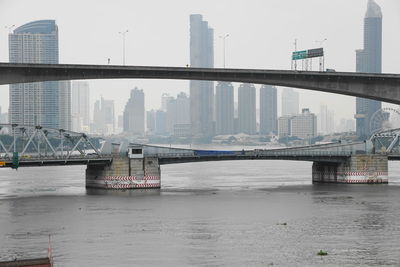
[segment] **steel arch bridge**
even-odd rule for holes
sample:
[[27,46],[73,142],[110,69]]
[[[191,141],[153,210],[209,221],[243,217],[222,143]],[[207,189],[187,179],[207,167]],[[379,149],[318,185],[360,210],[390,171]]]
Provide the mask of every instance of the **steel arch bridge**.
[[[115,157],[119,158],[126,157],[126,153],[120,149],[116,152],[110,150],[112,146],[108,141],[101,142],[101,148],[87,134],[61,129],[56,129],[39,126],[11,124],[0,124],[0,167],[9,167],[13,168],[33,166],[92,165],[110,165]],[[147,145],[143,145],[145,157],[157,158],[160,165],[167,164],[208,161],[233,160],[270,160],[274,159],[281,160],[295,160],[329,162],[341,162],[354,155],[361,154],[372,155],[372,154],[385,156],[390,160],[400,160],[400,129],[391,129],[374,134],[368,141],[351,143],[342,142],[300,147],[296,147],[268,150],[261,149],[236,151],[216,151],[170,148]]]
[[12,124],[0,124],[0,165],[10,165],[10,160],[12,164],[7,167],[18,168],[20,164],[25,166],[34,165],[38,165],[37,162],[48,165],[64,165],[83,164],[92,161],[102,162],[111,160],[110,155],[104,154],[96,146],[88,135],[84,133],[80,133],[62,129],[56,129],[39,126]]

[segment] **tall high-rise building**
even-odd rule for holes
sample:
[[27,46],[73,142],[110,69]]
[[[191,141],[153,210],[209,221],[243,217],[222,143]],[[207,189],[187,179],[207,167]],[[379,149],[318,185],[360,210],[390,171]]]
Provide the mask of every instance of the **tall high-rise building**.
[[234,88],[232,84],[227,82],[219,82],[216,87],[215,109],[216,117],[216,134],[234,134]]
[[153,134],[155,133],[156,125],[156,120],[155,115],[156,117],[156,112],[155,110],[151,110],[146,112],[146,121],[147,133],[149,134]]
[[167,132],[172,135],[175,135],[175,129],[181,127],[179,126],[185,125],[186,128],[190,126],[190,101],[187,95],[182,91],[176,98],[172,98],[167,104],[166,119]]
[[334,111],[329,109],[327,105],[321,105],[320,108],[320,113],[318,117],[319,124],[318,122],[319,129],[318,131],[323,134],[332,134],[334,131],[334,124],[335,126],[334,119]]
[[72,127],[73,131],[81,132],[81,131],[85,132],[89,132],[90,122],[90,112],[89,86],[88,82],[80,81],[74,81],[72,84],[72,101],[71,105]]
[[167,110],[167,108],[168,102],[174,99],[174,97],[169,95],[170,94],[164,93],[163,92],[161,99],[161,110],[166,112]]
[[277,121],[278,118],[277,113],[277,91],[276,87],[268,85],[263,85],[260,89],[260,134],[277,134],[278,130]]
[[282,116],[292,115],[296,115],[299,114],[299,93],[291,88],[283,88],[282,93]]
[[166,112],[161,110],[157,110],[155,116],[155,133],[158,135],[167,135],[166,126]]
[[[381,9],[377,3],[373,0],[369,0],[366,14],[364,20],[364,48],[356,51],[356,72],[381,73],[382,69],[382,14]],[[368,138],[371,134],[370,127],[370,121],[374,113],[382,107],[381,102],[362,98],[356,98],[356,132],[360,139]]]
[[[213,107],[214,87],[213,82],[207,81],[190,81],[190,92],[191,124],[192,134],[197,137],[205,137],[213,135]],[[203,20],[202,15],[196,14],[192,14],[190,17],[190,66],[193,67],[210,68],[214,67],[214,55],[213,38],[214,33],[213,29],[209,27],[208,22]]]
[[[65,82],[52,81],[48,82],[28,83],[10,85],[9,110],[9,119],[10,123],[33,125],[41,125],[47,127],[69,129],[71,128],[71,101],[70,82]],[[55,64],[59,64],[58,28],[54,20],[41,20],[28,23],[17,28],[9,36],[9,58],[11,63],[32,63]]]
[[253,84],[244,83],[246,84],[241,84],[238,90],[238,133],[252,134],[250,135],[256,134],[256,89]]
[[124,132],[136,135],[144,136],[145,132],[145,99],[144,95],[143,90],[138,90],[140,89],[136,88],[131,90],[131,94],[129,99],[125,107],[123,117],[124,115],[124,124],[123,126]]
[[117,118],[117,126],[116,133],[118,134],[123,132],[123,115],[118,115]]
[[101,97],[101,99],[96,101],[94,105],[93,119],[93,123],[91,126],[91,132],[98,134],[106,135],[110,135],[115,133],[115,121],[114,104],[114,100],[106,100]]

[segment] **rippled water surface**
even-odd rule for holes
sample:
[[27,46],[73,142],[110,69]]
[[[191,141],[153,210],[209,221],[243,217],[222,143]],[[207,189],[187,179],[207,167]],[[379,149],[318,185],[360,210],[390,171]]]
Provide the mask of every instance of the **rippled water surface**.
[[[211,162],[162,166],[162,190],[114,191],[85,190],[83,167],[21,168],[17,171],[0,168],[0,257],[4,259],[45,256],[50,233],[56,266],[280,266],[400,266],[400,163],[390,162],[390,185],[311,185],[311,163],[279,161],[234,161],[229,162]],[[327,250],[328,256],[316,256],[320,249]]]

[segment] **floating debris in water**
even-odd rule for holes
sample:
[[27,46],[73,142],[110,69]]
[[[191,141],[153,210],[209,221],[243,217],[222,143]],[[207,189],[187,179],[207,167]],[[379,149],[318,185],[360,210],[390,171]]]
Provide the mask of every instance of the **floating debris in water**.
[[329,254],[326,252],[326,251],[320,250],[318,253],[319,256],[325,256]]

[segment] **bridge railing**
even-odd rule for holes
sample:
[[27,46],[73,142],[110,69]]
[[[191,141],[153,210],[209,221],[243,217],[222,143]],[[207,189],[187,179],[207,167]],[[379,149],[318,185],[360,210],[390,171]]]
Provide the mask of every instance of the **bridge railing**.
[[222,158],[249,157],[247,158],[260,157],[294,157],[298,156],[311,157],[348,157],[357,154],[366,154],[368,150],[365,142],[349,143],[343,143],[340,142],[336,143],[299,147],[294,147],[278,149],[270,149],[268,150],[264,149],[229,151],[207,150],[193,150],[189,154],[187,150],[183,153],[175,152],[163,152],[147,153],[144,155],[148,157],[167,158],[205,158],[207,157]]
[[340,156],[350,156],[354,153],[351,151],[292,151],[273,151],[266,153],[267,152],[247,151],[238,151],[231,154],[222,153],[224,154],[213,153],[215,154],[204,154],[200,155],[196,154],[188,155],[190,154],[168,153],[146,154],[145,157],[168,158],[201,158],[214,157],[221,158],[250,157],[248,158],[255,157],[279,157],[283,156],[285,157],[308,156],[310,157],[325,156],[335,157]]

